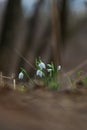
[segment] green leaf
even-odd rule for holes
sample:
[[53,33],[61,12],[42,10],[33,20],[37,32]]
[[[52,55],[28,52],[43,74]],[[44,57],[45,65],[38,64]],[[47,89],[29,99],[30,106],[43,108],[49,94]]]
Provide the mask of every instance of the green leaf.
[[20,67],[22,68],[20,68],[23,73],[29,78],[29,76],[27,72],[24,68]]
[[52,68],[52,65],[51,64],[47,64],[48,67]]
[[82,75],[83,71],[81,71],[81,70],[77,72],[77,76],[80,77]]
[[53,62],[51,64],[53,72],[54,70],[55,72],[55,68]]

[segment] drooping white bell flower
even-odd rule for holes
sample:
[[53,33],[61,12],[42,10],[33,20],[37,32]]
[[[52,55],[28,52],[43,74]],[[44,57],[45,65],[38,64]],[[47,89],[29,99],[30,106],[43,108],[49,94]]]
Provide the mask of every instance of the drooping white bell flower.
[[52,72],[52,69],[47,69],[48,72]]
[[41,70],[37,70],[36,73],[37,76],[42,77],[44,76],[44,74]]
[[41,70],[44,69],[46,69],[46,67],[45,63],[42,62],[37,65],[39,66]]
[[60,64],[57,68],[57,71],[60,71],[61,70],[61,66]]
[[24,76],[23,72],[20,72],[18,76],[18,77],[21,81],[24,77]]

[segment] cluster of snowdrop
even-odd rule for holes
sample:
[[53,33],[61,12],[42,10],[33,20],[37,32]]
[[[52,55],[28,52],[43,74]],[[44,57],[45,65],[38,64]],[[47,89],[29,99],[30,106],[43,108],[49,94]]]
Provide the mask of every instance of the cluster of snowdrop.
[[[36,76],[42,77],[40,78],[45,77],[45,73],[44,70],[48,72],[50,75],[50,76],[54,76],[52,75],[55,71],[55,68],[53,63],[49,64],[47,64],[47,68],[45,64],[45,63],[40,60],[38,60],[37,59],[36,64],[37,67]],[[26,70],[22,69],[23,70],[19,73],[18,77],[21,81],[24,77],[24,72],[25,74],[28,73],[24,71]],[[59,65],[57,68],[57,72],[61,70],[61,66]]]
[[[45,85],[49,85],[52,86],[50,85],[54,86],[58,86],[58,81],[57,77],[58,75],[58,71],[59,73],[61,69],[61,65],[60,65],[57,67],[55,67],[53,63],[49,64],[46,65],[40,58],[36,60],[36,76],[43,81]],[[24,75],[28,76],[26,77],[29,78],[30,81],[32,81],[26,70],[23,68],[21,68],[21,72],[19,73],[18,77],[21,81],[24,77]]]
[[[44,62],[43,63],[40,59],[36,61],[37,70],[36,73],[37,76],[41,77],[41,78],[46,76],[47,72],[48,72],[50,77],[52,77],[54,74],[55,73],[60,71],[61,70],[61,66],[60,65],[57,67],[57,71],[53,63],[49,64],[48,63],[46,68],[46,66]],[[46,74],[45,75],[45,73],[46,73]]]
[[60,84],[58,80],[58,75],[61,69],[61,65],[60,65],[56,67],[55,67],[53,63],[49,64],[46,65],[43,61],[42,62],[40,58],[39,60],[36,60],[36,68],[37,66],[36,76],[38,76],[43,82],[45,86],[48,86],[48,88],[53,90],[56,89],[57,90],[60,86]]

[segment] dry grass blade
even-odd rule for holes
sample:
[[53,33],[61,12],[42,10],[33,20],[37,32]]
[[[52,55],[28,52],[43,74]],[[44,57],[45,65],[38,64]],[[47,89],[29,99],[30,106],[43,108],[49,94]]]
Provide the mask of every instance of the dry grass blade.
[[[70,71],[65,73],[63,70],[63,72],[62,81],[65,82],[61,84],[63,84],[63,86],[67,86],[69,88],[75,87],[75,84],[80,80],[84,79],[87,75],[87,72],[86,74],[87,71],[84,71],[82,70],[86,69],[85,70],[87,69],[87,67],[85,67],[87,64],[87,60],[86,60],[83,62],[74,69]],[[80,75],[82,76],[78,76],[78,72],[81,71],[82,71],[84,72]],[[66,85],[64,85],[64,84],[65,84]]]

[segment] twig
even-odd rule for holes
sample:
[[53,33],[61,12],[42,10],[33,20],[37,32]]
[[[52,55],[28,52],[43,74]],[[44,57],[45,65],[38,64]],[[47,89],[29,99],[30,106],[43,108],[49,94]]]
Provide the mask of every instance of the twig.
[[1,79],[5,78],[6,79],[13,79],[11,77],[7,77],[7,76],[0,75]]
[[16,48],[14,49],[17,54],[30,66],[35,70],[35,67],[23,56]]
[[13,81],[14,91],[16,88],[16,80],[14,78]]
[[64,74],[67,75],[72,75],[73,74],[80,69],[87,64],[87,60],[84,61],[84,62],[79,65],[74,69]]

